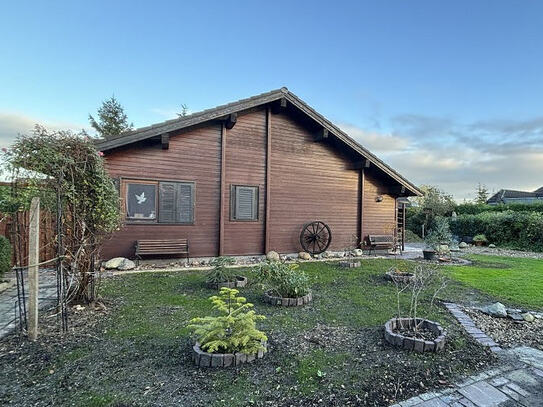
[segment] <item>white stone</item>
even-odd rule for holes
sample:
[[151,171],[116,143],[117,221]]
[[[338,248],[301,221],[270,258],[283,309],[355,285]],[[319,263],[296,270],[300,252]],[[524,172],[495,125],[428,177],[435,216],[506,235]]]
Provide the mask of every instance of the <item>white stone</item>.
[[362,256],[363,254],[363,250],[361,249],[354,249],[352,252],[354,256]]
[[297,257],[303,260],[311,260],[311,255],[309,253],[305,252],[299,252]]
[[126,271],[127,270],[131,270],[135,268],[136,267],[135,263],[131,260],[125,258],[117,268],[118,268],[118,270]]
[[531,313],[526,313],[522,314],[523,319],[528,322],[533,322],[535,318],[534,317]]
[[123,257],[117,257],[109,260],[105,263],[105,268],[108,269],[116,269],[121,265],[124,260],[128,260]]
[[466,242],[463,242],[459,243],[458,247],[461,249],[464,249],[469,247],[469,246]]
[[269,251],[266,256],[267,260],[274,261],[278,261],[280,260],[280,256],[277,252],[272,250],[273,251]]
[[498,302],[497,302],[493,304],[482,308],[482,311],[492,316],[499,317],[507,317],[507,312],[506,308],[502,303]]

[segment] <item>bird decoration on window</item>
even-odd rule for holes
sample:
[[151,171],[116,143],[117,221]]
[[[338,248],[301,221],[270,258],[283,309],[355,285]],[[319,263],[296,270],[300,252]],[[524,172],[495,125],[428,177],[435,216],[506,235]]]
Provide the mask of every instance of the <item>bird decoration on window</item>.
[[140,205],[144,203],[147,199],[144,192],[143,192],[139,195],[135,194],[136,199],[138,204]]

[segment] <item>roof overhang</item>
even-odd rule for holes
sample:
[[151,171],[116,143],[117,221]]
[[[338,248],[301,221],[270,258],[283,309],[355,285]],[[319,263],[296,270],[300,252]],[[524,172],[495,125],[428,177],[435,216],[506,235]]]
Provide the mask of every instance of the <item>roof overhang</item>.
[[281,106],[288,102],[314,121],[334,137],[341,141],[353,151],[361,156],[401,185],[405,196],[421,196],[422,192],[418,188],[381,160],[324,117],[291,92],[284,87],[279,89],[235,102],[198,112],[187,116],[134,130],[105,140],[101,140],[96,143],[97,148],[102,151],[106,151],[118,148],[183,129],[198,125],[206,122],[218,120],[226,120],[232,114],[242,112],[266,104],[279,105],[273,102],[279,101]]

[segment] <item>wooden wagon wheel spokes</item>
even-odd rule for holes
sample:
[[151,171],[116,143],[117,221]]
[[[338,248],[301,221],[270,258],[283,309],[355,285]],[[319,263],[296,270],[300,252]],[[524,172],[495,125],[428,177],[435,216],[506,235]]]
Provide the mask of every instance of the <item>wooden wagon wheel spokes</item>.
[[300,242],[303,250],[313,255],[319,254],[327,250],[331,242],[332,235],[329,226],[323,222],[319,221],[315,221],[305,224],[303,227],[300,236]]

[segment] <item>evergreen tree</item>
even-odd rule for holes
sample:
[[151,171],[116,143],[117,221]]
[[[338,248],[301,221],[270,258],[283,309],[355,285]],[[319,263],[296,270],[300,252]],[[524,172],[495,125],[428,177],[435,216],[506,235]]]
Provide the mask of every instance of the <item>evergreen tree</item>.
[[128,124],[128,120],[123,108],[113,95],[111,98],[104,101],[98,111],[98,120],[95,120],[93,116],[89,114],[89,121],[91,126],[96,130],[100,137],[106,138],[118,135],[133,128],[133,123]]
[[488,190],[486,186],[479,183],[476,189],[476,194],[475,203],[478,204],[486,204],[487,200],[488,200],[489,196]]
[[186,104],[182,104],[181,107],[181,112],[176,114],[179,116],[177,117],[184,117],[188,115],[188,106]]

